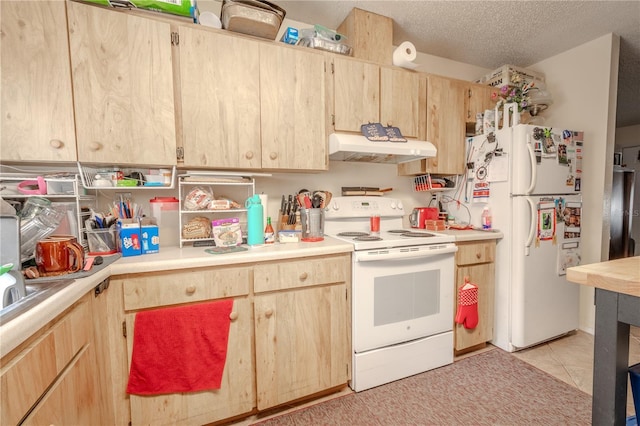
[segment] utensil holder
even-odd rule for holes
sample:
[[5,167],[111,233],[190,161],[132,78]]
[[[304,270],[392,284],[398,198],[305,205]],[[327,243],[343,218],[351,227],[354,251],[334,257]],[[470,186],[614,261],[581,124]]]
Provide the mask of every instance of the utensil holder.
[[113,254],[117,252],[116,228],[105,229],[87,230],[86,232],[90,255],[102,255]]
[[309,242],[316,242],[324,240],[324,209],[318,208],[313,208],[309,209],[301,209],[300,212],[302,228],[302,241]]

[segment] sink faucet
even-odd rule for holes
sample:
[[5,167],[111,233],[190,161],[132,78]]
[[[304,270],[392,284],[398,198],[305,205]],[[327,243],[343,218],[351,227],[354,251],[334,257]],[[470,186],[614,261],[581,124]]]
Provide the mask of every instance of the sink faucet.
[[20,271],[10,270],[0,276],[0,295],[2,298],[2,304],[1,308],[4,308],[26,296],[26,293],[24,279]]

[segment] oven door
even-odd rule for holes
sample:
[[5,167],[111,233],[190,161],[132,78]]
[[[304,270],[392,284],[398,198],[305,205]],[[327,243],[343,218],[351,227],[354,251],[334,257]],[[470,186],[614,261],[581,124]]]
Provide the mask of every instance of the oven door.
[[440,245],[420,246],[353,252],[353,337],[354,351],[358,353],[453,330],[454,256],[457,248],[453,243]]

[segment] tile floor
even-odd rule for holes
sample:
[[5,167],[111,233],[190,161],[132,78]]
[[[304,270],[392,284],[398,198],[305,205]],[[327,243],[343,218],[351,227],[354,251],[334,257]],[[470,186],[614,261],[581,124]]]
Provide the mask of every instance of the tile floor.
[[[537,346],[514,353],[516,357],[591,395],[593,380],[593,352],[594,336],[580,330],[567,336]],[[631,327],[629,365],[640,363],[640,327]],[[635,414],[630,387],[628,391],[627,416]]]

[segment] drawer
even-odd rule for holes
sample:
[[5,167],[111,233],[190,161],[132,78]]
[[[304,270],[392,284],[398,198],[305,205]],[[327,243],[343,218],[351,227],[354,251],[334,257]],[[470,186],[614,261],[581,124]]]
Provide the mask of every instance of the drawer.
[[124,303],[125,311],[133,310],[215,299],[232,297],[248,294],[250,281],[250,267],[230,267],[228,268],[216,268],[183,270],[132,276],[123,279]]
[[351,260],[350,254],[343,255],[308,258],[260,264],[254,267],[254,292],[257,293],[278,290],[339,283],[349,282],[351,274],[350,270]]
[[485,263],[494,262],[495,258],[495,249],[496,243],[492,239],[491,241],[467,243],[457,243],[458,251],[456,254],[456,263],[458,266],[465,265]]
[[3,396],[1,406],[0,425],[17,424],[45,392],[56,379],[58,375],[71,361],[78,352],[90,341],[92,324],[86,295],[72,310],[62,316],[59,321],[11,359],[2,361],[0,384],[0,391]]

